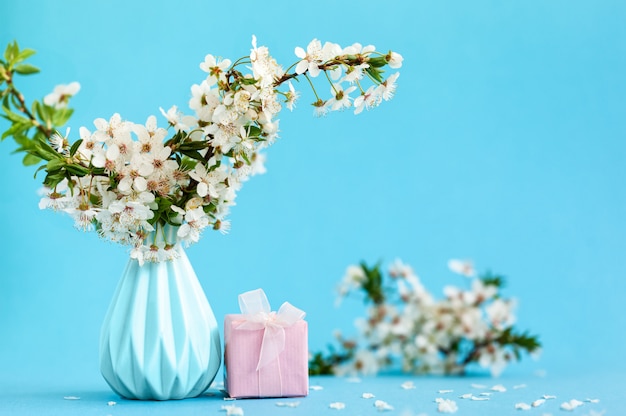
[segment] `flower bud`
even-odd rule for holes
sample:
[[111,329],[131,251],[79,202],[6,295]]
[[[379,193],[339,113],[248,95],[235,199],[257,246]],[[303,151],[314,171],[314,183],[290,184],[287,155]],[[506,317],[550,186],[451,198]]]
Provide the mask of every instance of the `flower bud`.
[[202,198],[196,197],[194,197],[187,201],[185,205],[185,210],[188,211],[195,209],[203,205],[203,201]]
[[390,51],[385,57],[386,62],[389,64],[390,68],[392,68],[396,69],[401,67],[402,66],[403,58],[400,54]]

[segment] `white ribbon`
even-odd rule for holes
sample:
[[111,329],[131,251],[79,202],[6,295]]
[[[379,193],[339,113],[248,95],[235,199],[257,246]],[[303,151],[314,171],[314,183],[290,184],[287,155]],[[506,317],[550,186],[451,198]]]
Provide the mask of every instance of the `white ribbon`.
[[289,327],[298,321],[304,318],[305,312],[295,307],[287,302],[283,303],[277,312],[272,312],[267,297],[262,289],[256,289],[239,295],[239,304],[244,322],[237,327],[237,329],[248,330],[255,330],[264,329],[264,333],[257,367],[257,371],[274,360],[285,348],[285,328]]

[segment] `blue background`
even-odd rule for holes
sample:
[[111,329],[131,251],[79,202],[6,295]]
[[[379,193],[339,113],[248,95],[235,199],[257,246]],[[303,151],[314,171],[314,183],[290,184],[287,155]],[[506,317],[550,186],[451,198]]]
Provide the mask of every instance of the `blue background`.
[[[438,295],[445,284],[466,284],[446,268],[448,258],[473,258],[478,270],[500,272],[508,278],[504,295],[518,298],[518,327],[540,335],[545,350],[539,362],[529,360],[506,371],[564,373],[611,370],[626,375],[623,351],[626,340],[624,297],[626,290],[626,194],[624,190],[626,135],[626,3],[619,1],[479,1],[293,2],[131,1],[24,0],[1,2],[0,44],[16,39],[22,46],[38,50],[32,61],[43,73],[17,80],[27,99],[41,98],[57,84],[80,81],[82,89],[72,103],[77,112],[70,122],[74,134],[98,117],[108,118],[115,112],[136,123],[174,104],[186,110],[192,84],[204,78],[198,66],[207,52],[233,59],[249,54],[252,33],[286,67],[297,60],[292,50],[316,37],[346,45],[356,42],[399,51],[405,58],[395,99],[357,117],[351,111],[313,118],[312,96],[302,83],[303,97],[293,113],[281,112],[281,139],[268,152],[267,173],[245,184],[231,213],[232,230],[226,237],[211,231],[187,251],[218,319],[237,310],[237,294],[262,286],[275,307],[287,300],[308,312],[311,350],[324,349],[336,327],[351,334],[353,319],[363,310],[359,300],[349,300],[336,310],[334,288],[349,263],[403,260],[413,266],[428,289]],[[0,174],[3,179],[0,216],[2,238],[0,284],[0,383],[15,386],[29,382],[87,380],[101,384],[97,362],[99,329],[110,299],[127,260],[126,249],[74,230],[70,218],[37,209],[39,181],[32,178],[34,169],[21,167],[21,156],[9,155],[16,145],[9,139],[0,144]]]

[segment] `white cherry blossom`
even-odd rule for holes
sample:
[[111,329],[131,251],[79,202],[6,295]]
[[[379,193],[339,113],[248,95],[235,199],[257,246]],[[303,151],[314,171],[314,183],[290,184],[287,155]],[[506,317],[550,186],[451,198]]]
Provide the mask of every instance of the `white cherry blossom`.
[[401,67],[403,62],[403,56],[396,52],[390,52],[386,57],[389,67],[393,69],[397,69]]
[[67,107],[69,99],[80,91],[81,85],[77,82],[72,82],[69,84],[65,84],[57,85],[50,94],[46,95],[43,100],[44,104],[58,109]]
[[308,71],[309,74],[313,77],[317,77],[321,71],[319,66],[323,61],[324,56],[321,42],[317,39],[313,39],[307,47],[306,53],[302,47],[295,47],[295,55],[302,60],[297,65],[295,70],[297,74],[302,74]]
[[200,69],[209,74],[206,80],[209,85],[213,85],[219,82],[226,82],[226,72],[231,65],[231,61],[229,59],[225,59],[221,60],[217,58],[210,54],[206,54],[204,62],[200,63]]
[[209,225],[208,217],[207,216],[202,209],[202,206],[197,208],[193,209],[186,212],[184,217],[185,223],[181,225],[177,232],[177,236],[183,241],[187,243],[194,243],[199,241],[200,235],[203,229]]
[[335,95],[325,103],[326,105],[331,107],[333,111],[341,110],[347,108],[349,108],[352,104],[349,94],[355,90],[356,86],[351,86],[344,90],[341,84],[333,84],[333,86],[330,93]]

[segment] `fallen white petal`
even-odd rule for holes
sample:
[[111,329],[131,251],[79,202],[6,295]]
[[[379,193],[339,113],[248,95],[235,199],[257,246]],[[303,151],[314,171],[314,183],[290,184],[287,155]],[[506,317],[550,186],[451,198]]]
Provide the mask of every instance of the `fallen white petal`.
[[117,403],[114,401],[110,401],[106,404],[108,404],[108,406],[115,406]]
[[370,399],[375,397],[375,395],[371,393],[363,393],[362,396],[362,398],[366,399]]
[[534,407],[538,407],[545,403],[546,399],[538,399],[534,401],[533,401],[531,405]]
[[287,407],[294,408],[299,406],[301,402],[297,401],[291,401],[289,402],[275,402],[276,406],[281,407]]
[[481,391],[480,396],[490,396],[494,393],[488,392],[482,392]]
[[441,394],[451,393],[454,391],[452,390],[439,390],[438,392]]
[[531,406],[526,403],[516,403],[515,405],[515,409],[522,410],[530,410],[531,408]]
[[324,389],[323,386],[317,385],[312,385],[308,388],[311,390],[315,391],[319,391]]
[[556,399],[556,396],[552,395],[543,395],[543,398],[547,400],[554,399]]
[[332,402],[334,403],[330,403],[329,408],[335,409],[337,410],[341,410],[345,408],[346,407],[345,403],[341,402]]
[[442,413],[455,413],[458,409],[458,407],[455,402],[449,399],[447,399],[439,398],[435,400],[438,404],[437,410]]
[[80,397],[76,396],[64,396],[64,399],[67,400],[80,400]]
[[475,383],[471,384],[471,387],[474,388],[479,389],[483,389],[487,388],[487,386],[482,384],[476,384]]
[[376,400],[374,404],[375,407],[380,411],[382,411],[393,410],[394,408],[386,402],[381,400]]
[[598,399],[592,399],[588,398],[584,401],[592,403],[598,403],[601,401]]
[[220,409],[226,411],[226,415],[229,416],[244,416],[244,412],[242,408],[235,405],[223,405]]
[[563,410],[572,411],[583,404],[584,403],[576,399],[573,399],[568,402],[563,402],[560,407]]
[[479,397],[471,395],[471,400],[476,401],[483,401],[490,400],[490,398],[488,397]]
[[460,396],[459,397],[459,398],[464,399],[469,399],[474,395],[471,393],[467,393],[465,394],[464,394]]
[[502,385],[498,384],[500,385],[495,385],[490,389],[493,391],[502,392],[506,392],[507,389]]
[[401,387],[406,390],[411,389],[415,389],[416,387],[413,381],[407,381],[403,383],[402,382]]
[[223,400],[226,401],[235,401],[236,399],[237,398],[229,397],[224,397]]

